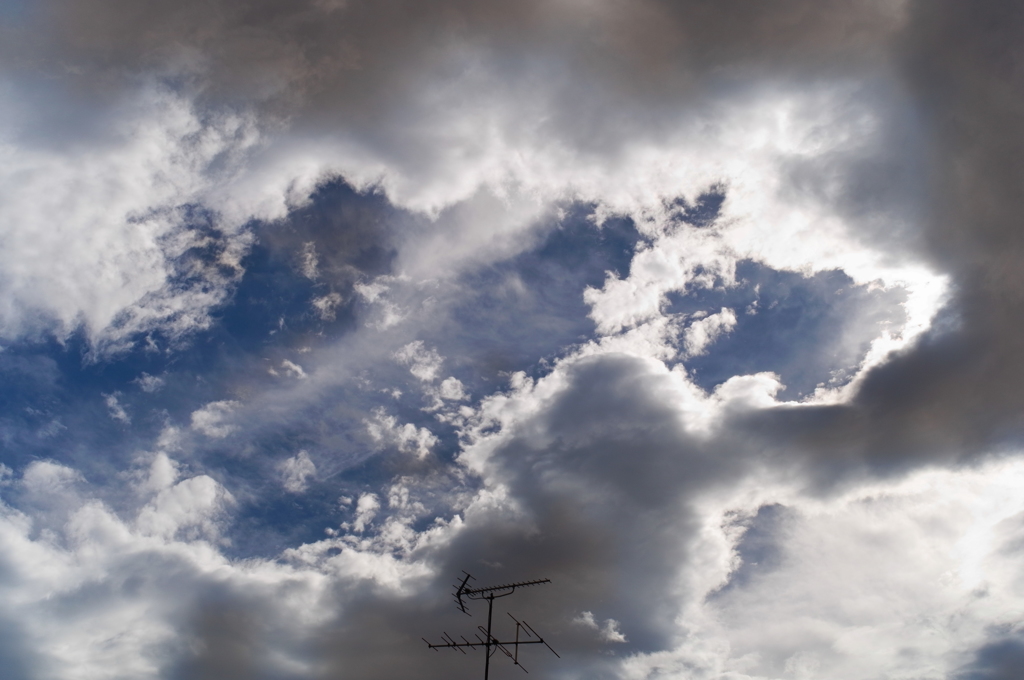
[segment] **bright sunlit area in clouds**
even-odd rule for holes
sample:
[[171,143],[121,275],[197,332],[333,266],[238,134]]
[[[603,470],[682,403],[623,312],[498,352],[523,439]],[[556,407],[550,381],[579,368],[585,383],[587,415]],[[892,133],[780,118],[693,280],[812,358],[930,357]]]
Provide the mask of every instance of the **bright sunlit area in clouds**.
[[[0,676],[13,679],[305,680],[479,677],[484,651],[434,653],[423,642],[478,626],[451,603],[451,585],[465,569],[481,584],[552,579],[494,604],[498,638],[519,632],[504,612],[527,618],[561,656],[523,647],[520,660],[538,678],[650,680],[1016,680],[1024,663],[1024,278],[1021,215],[1024,5],[1004,0],[511,1],[42,0],[0,4]],[[520,673],[502,653],[489,666],[495,680]]]

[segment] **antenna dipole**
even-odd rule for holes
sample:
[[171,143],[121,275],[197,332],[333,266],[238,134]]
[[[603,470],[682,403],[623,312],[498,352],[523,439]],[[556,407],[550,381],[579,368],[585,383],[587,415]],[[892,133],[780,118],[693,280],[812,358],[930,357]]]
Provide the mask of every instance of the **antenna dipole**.
[[[500,650],[525,672],[529,673],[518,660],[519,646],[527,644],[543,644],[557,657],[561,658],[550,646],[525,620],[521,621],[508,614],[516,625],[515,640],[501,641],[492,634],[493,600],[511,595],[518,588],[550,583],[550,579],[543,579],[505,584],[481,588],[471,588],[468,584],[473,578],[469,573],[464,571],[465,577],[455,584],[454,594],[457,607],[465,614],[470,615],[466,608],[467,600],[487,600],[488,606],[487,627],[477,626],[479,634],[473,633],[475,641],[467,640],[464,636],[460,636],[461,642],[456,640],[446,632],[442,633],[443,644],[434,644],[423,638],[430,649],[448,648],[465,654],[465,648],[475,649],[483,648],[485,652],[484,680],[489,679],[489,661],[492,654]],[[526,640],[520,637],[521,632],[525,634]]]

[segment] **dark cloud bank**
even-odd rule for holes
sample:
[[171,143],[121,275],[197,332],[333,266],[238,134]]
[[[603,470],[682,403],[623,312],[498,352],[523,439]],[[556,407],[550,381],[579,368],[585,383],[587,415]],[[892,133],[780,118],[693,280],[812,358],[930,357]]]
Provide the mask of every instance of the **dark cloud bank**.
[[953,299],[918,345],[871,374],[851,406],[803,413],[771,414],[762,425],[798,433],[796,440],[784,439],[823,459],[826,479],[838,469],[862,466],[883,474],[923,463],[968,459],[995,446],[1015,446],[1021,437],[1021,335],[1016,329],[1021,310],[1021,282],[1016,264],[1021,256],[1020,215],[1022,169],[1018,160],[1023,138],[1011,120],[1024,104],[1021,93],[1020,34],[1024,16],[1016,2],[965,4],[952,3],[917,3],[894,50],[907,87],[918,98],[934,144],[928,169],[930,188],[929,216],[921,236],[924,252],[941,270],[952,273],[955,289]]
[[[477,658],[439,656],[416,647],[420,636],[462,630],[481,621],[457,617],[445,594],[454,575],[468,568],[484,582],[549,576],[555,583],[509,600],[509,606],[557,639],[562,661],[531,653],[528,666],[541,677],[612,677],[607,655],[666,649],[673,645],[673,618],[691,593],[674,581],[678,566],[687,560],[696,528],[691,500],[772,467],[806,479],[821,493],[878,475],[896,475],[921,466],[966,462],[1019,443],[1024,409],[1024,333],[1024,268],[1023,194],[1024,6],[1016,2],[664,2],[583,4],[526,2],[237,2],[155,3],[81,0],[40,4],[7,28],[5,59],[12,72],[57,74],[72,81],[82,98],[111,96],[144,70],[187,79],[210,105],[250,106],[300,135],[334,134],[333,128],[412,163],[433,163],[415,118],[473,102],[422,103],[422,83],[478,76],[446,72],[459,49],[479,54],[514,96],[538,78],[548,134],[586,153],[610,154],[635,136],[656,136],[675,106],[745,78],[826,78],[880,68],[910,94],[920,114],[929,146],[926,178],[927,214],[921,233],[882,235],[952,275],[954,295],[932,328],[914,346],[870,373],[851,404],[737,413],[716,440],[699,440],[686,433],[663,391],[666,378],[641,360],[612,355],[581,360],[568,371],[565,387],[492,453],[486,465],[491,481],[503,483],[523,510],[519,518],[479,512],[451,545],[421,555],[442,575],[411,597],[378,596],[370,589],[338,587],[338,618],[305,644],[318,678],[450,677],[477,672]],[[169,677],[266,678],[258,663],[261,629],[254,621],[275,614],[227,595],[227,605],[203,605],[185,626],[196,639]],[[387,269],[386,247],[355,261],[349,255],[377,226],[355,218],[324,234],[324,268],[342,282],[348,267]],[[1021,653],[1017,641],[996,642],[984,647],[958,677],[976,680],[1016,677],[1008,669]],[[620,623],[629,641],[610,647],[571,620],[585,610]],[[268,237],[295,253],[308,238],[302,223]],[[889,200],[861,186],[862,201]]]

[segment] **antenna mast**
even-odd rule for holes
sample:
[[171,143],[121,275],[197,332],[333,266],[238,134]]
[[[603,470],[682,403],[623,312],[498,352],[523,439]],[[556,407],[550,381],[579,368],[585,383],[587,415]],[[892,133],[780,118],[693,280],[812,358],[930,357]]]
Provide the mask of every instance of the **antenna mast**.
[[[512,595],[516,589],[541,584],[550,583],[550,579],[544,579],[506,584],[482,588],[472,588],[467,585],[474,578],[467,572],[462,572],[466,575],[455,586],[454,594],[457,607],[464,613],[470,615],[466,608],[467,600],[486,600],[488,604],[488,612],[487,627],[478,626],[479,633],[474,633],[475,641],[470,641],[460,635],[461,643],[445,632],[442,634],[443,644],[434,644],[423,638],[430,649],[446,648],[465,653],[464,648],[483,648],[485,652],[484,680],[489,680],[489,661],[492,654],[499,650],[511,659],[515,665],[528,672],[518,660],[518,649],[520,645],[531,644],[544,644],[557,657],[561,658],[536,631],[526,623],[508,614],[516,624],[515,640],[503,641],[492,635],[492,622],[493,604],[495,599]],[[528,639],[519,639],[521,631]]]

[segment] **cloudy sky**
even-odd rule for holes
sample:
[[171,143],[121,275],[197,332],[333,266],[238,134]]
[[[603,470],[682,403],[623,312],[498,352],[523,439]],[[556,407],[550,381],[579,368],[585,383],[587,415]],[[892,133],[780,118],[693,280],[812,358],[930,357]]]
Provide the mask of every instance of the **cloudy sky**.
[[[531,622],[562,656],[526,647],[521,656],[532,677],[589,680],[1013,680],[1024,663],[1024,72],[1024,4],[1010,0],[253,0],[0,0],[0,667],[10,680],[305,680],[481,677],[484,654],[432,653],[420,639],[469,633],[487,617],[479,604],[468,619],[451,604],[451,585],[464,569],[482,584],[551,578],[495,605],[498,635],[515,634],[506,612]],[[521,671],[496,655],[491,678],[516,678]]]

